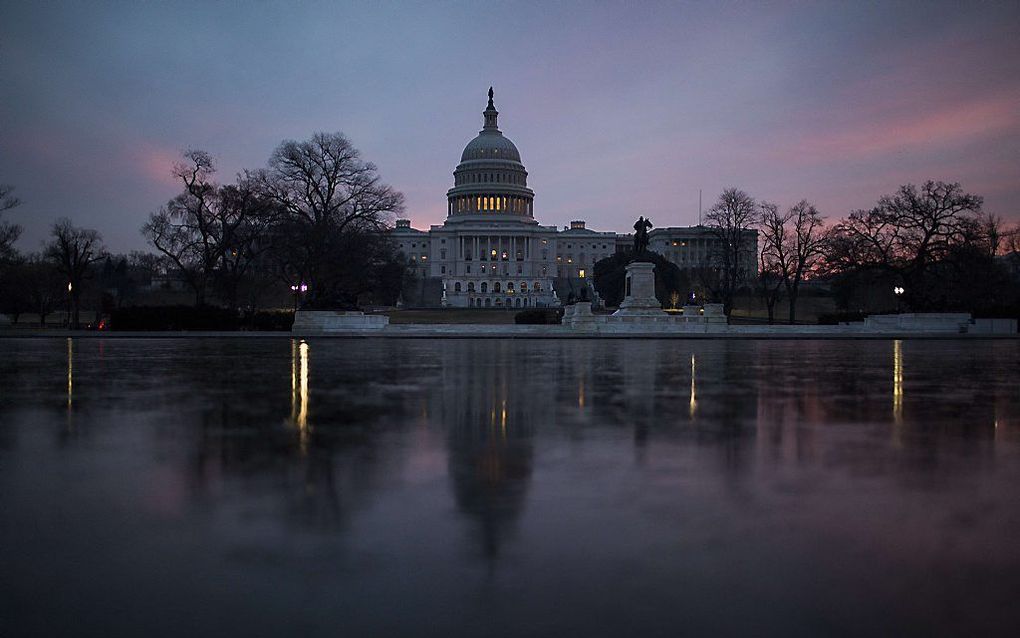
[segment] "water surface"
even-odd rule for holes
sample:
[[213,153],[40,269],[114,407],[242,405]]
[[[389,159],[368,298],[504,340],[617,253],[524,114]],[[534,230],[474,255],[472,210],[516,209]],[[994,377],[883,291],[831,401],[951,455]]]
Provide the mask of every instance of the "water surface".
[[1014,597],[1020,588],[1020,347],[1017,341],[429,340],[0,339],[0,635],[437,635],[1010,635],[1020,616]]

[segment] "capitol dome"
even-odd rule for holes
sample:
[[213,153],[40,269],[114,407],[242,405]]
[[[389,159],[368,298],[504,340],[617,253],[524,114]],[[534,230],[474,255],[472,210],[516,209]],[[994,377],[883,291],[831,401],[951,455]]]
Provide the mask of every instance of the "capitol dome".
[[493,102],[493,91],[490,86],[488,105],[483,113],[484,127],[465,147],[459,164],[454,172],[455,184],[448,192],[448,214],[449,218],[464,219],[492,218],[533,223],[533,191],[527,187],[527,174],[517,147],[498,128],[498,113]]
[[520,163],[521,159],[517,148],[512,141],[504,136],[498,131],[484,130],[465,147],[461,157],[461,161],[492,159],[497,160],[508,160]]

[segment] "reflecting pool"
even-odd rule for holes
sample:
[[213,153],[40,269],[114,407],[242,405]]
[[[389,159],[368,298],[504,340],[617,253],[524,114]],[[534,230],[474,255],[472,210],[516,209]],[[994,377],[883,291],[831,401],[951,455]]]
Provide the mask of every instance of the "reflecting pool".
[[784,635],[1009,635],[1020,617],[1020,341],[434,340],[296,340],[282,339],[0,339],[0,635],[381,636]]

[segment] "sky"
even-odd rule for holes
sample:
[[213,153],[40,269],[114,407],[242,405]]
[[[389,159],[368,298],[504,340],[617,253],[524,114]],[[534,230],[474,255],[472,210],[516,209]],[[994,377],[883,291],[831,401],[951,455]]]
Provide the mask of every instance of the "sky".
[[966,191],[985,196],[985,210],[1020,221],[1020,2],[533,2],[153,2],[0,1],[0,181],[14,186],[24,204],[6,216],[26,229],[18,247],[37,251],[55,218],[66,217],[102,233],[111,252],[147,249],[139,230],[150,213],[180,191],[169,171],[186,149],[205,149],[217,159],[219,181],[230,182],[241,169],[262,167],[281,140],[308,138],[317,131],[342,131],[378,168],[383,180],[406,194],[406,216],[418,229],[443,222],[452,175],[464,145],[480,131],[487,88],[493,85],[501,130],[519,146],[535,196],[535,216],[543,224],[562,226],[581,218],[596,230],[626,231],[641,214],[660,227],[697,224],[699,189],[706,209],[725,187],[735,186],[785,207],[808,198],[831,220],[871,204],[904,183],[936,179],[960,182]]

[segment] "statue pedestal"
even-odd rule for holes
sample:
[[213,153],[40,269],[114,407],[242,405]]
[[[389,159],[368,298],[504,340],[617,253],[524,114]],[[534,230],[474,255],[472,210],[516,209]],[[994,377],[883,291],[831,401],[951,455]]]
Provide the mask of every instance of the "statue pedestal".
[[654,264],[647,262],[639,262],[635,261],[626,266],[626,286],[625,299],[613,316],[662,316],[666,315],[655,295]]

